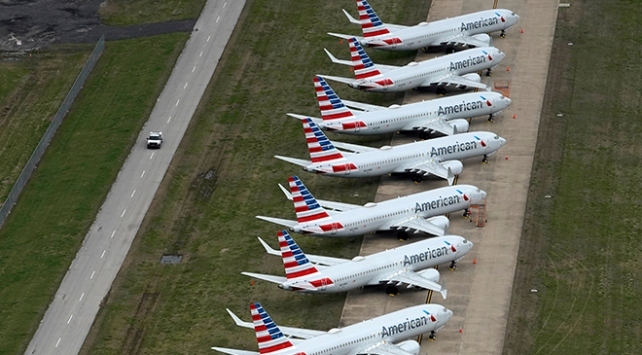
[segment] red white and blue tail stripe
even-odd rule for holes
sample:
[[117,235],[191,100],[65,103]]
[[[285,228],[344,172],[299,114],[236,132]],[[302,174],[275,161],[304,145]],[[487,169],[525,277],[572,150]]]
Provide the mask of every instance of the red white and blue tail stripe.
[[286,279],[293,279],[305,276],[313,276],[319,273],[315,266],[309,261],[303,252],[286,230],[278,231],[278,238],[286,275]]
[[315,76],[314,81],[315,90],[321,114],[321,118],[324,120],[331,120],[345,118],[352,118],[356,117],[352,113],[343,103],[336,93],[324,79],[319,76]]
[[289,352],[296,349],[294,345],[286,338],[268,314],[260,304],[257,302],[250,304],[250,309],[258,344],[260,354],[275,354]]
[[308,148],[312,163],[327,162],[343,159],[345,158],[340,151],[334,147],[334,146],[331,142],[318,126],[309,118],[304,118],[302,122]]
[[353,37],[349,39],[349,45],[350,53],[354,71],[355,79],[360,80],[377,76],[381,75],[381,73],[377,68],[365,51],[357,39]]
[[303,223],[325,219],[331,217],[323,207],[322,208],[309,191],[297,176],[292,176],[288,178],[296,215],[298,223]]
[[359,16],[364,37],[369,38],[390,34],[390,32],[383,23],[377,15],[370,5],[367,0],[356,0]]

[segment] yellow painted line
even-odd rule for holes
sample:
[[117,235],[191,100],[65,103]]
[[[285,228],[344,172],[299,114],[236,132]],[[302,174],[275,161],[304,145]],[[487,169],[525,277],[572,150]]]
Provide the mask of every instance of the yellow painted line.
[[494,0],[493,9],[497,9],[498,1],[500,0]]

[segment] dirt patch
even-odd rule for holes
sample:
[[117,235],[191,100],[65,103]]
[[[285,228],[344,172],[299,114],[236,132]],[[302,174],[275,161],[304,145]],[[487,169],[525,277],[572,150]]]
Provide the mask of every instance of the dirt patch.
[[95,43],[103,34],[107,40],[115,40],[150,36],[176,32],[188,32],[193,29],[196,19],[152,23],[123,27],[108,26],[101,24],[98,11],[104,0],[0,0],[0,51],[13,52],[30,51],[41,48],[53,43]]

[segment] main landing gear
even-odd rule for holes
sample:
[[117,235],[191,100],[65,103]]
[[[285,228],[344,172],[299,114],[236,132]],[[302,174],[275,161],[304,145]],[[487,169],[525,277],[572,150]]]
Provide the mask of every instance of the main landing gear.
[[392,297],[393,296],[395,296],[399,294],[399,291],[397,287],[395,286],[389,285],[391,286],[387,286],[386,291],[387,294]]
[[413,174],[412,179],[412,181],[416,184],[418,184],[422,182],[423,180],[423,175],[421,174]]
[[470,210],[471,209],[466,208],[465,210],[464,208],[463,218],[469,218],[471,213]]
[[498,35],[502,38],[506,38],[506,34],[505,30],[501,30],[500,35]]
[[486,74],[486,76],[490,77],[492,74],[492,72],[490,68],[488,68]]
[[446,93],[447,92],[444,86],[441,85],[436,88],[436,94],[440,96],[444,96]]
[[431,138],[431,130],[425,130],[421,132],[420,131],[419,138],[422,140],[427,140]]
[[429,337],[430,340],[435,341],[436,339],[436,333],[435,331],[431,331]]

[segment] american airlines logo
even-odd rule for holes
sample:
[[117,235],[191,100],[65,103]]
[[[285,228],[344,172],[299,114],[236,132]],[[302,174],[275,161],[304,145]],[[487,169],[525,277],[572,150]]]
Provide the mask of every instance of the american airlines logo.
[[484,107],[484,102],[480,100],[476,101],[466,102],[465,101],[459,104],[448,106],[439,106],[438,111],[438,115],[445,115],[455,113],[466,112],[472,110],[480,109]]
[[448,249],[445,245],[444,247],[431,249],[429,248],[425,252],[414,254],[409,256],[404,254],[404,266],[415,264],[436,258],[446,255],[448,255]]
[[481,20],[466,23],[462,22],[461,25],[461,30],[462,32],[470,30],[475,29],[486,27],[498,24],[499,23],[499,19],[495,17],[491,17],[493,18],[479,19]]
[[458,195],[451,195],[453,196],[441,197],[432,201],[421,203],[416,203],[414,213],[424,212],[459,203],[461,202],[461,197]]
[[441,156],[448,154],[450,154],[473,150],[477,148],[477,141],[470,141],[461,143],[457,142],[454,144],[442,147],[432,147],[430,157]]
[[450,71],[467,68],[481,63],[485,63],[487,58],[487,56],[483,55],[478,55],[480,56],[470,57],[467,59],[455,62],[451,62],[450,65]]
[[407,318],[405,322],[386,327],[382,325],[382,330],[381,334],[382,338],[402,333],[409,330],[424,326],[436,321],[435,317],[426,312],[429,316],[422,316],[411,320]]

